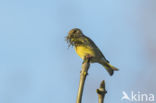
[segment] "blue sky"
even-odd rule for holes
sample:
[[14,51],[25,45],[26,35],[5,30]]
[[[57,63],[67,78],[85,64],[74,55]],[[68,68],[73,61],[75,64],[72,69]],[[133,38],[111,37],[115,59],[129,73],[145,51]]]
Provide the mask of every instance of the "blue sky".
[[87,78],[84,91],[83,102],[93,103],[97,102],[98,98],[96,92],[96,90],[102,80],[106,80],[106,88],[108,92],[105,98],[105,103],[123,103],[126,101],[121,101],[122,91],[130,92],[132,90],[156,94],[156,90],[154,88],[156,85],[153,78],[156,72],[154,68],[156,67],[155,63],[156,59],[155,53],[151,54],[152,49],[155,51],[156,38],[155,34],[156,16],[155,0],[146,1],[148,0],[98,0],[94,1],[86,0],[78,0],[80,1],[72,0],[21,0],[23,1],[17,0],[12,1],[10,0],[1,0],[0,3],[0,78],[0,103],[51,103],[56,102],[73,103],[76,99],[82,60],[77,56],[73,48],[68,48],[65,39],[69,30],[76,27],[81,29],[85,34],[93,40],[112,64],[121,70],[115,73],[111,78],[104,68],[98,64],[91,64],[88,77]]

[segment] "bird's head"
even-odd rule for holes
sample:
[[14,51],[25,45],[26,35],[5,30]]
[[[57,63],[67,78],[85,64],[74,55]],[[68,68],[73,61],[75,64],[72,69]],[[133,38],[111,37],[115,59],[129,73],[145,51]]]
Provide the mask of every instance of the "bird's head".
[[69,47],[71,45],[74,45],[77,40],[78,42],[78,38],[82,37],[83,35],[82,31],[80,29],[76,28],[73,29],[72,29],[68,32],[68,36],[66,38],[67,43],[69,43]]
[[82,36],[83,34],[81,30],[77,28],[73,28],[75,29],[71,29],[68,33],[67,39],[68,37],[69,39],[72,38],[78,38]]

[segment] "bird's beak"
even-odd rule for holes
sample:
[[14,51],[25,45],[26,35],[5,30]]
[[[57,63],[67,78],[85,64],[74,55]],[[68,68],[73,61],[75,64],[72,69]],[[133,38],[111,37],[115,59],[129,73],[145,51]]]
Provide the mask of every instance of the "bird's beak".
[[70,41],[70,36],[68,36],[70,35],[66,36],[66,40],[68,44]]

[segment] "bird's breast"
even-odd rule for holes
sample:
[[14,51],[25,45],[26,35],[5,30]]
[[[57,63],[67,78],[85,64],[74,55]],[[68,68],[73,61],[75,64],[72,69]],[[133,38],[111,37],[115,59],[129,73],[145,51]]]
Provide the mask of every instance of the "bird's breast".
[[83,60],[85,56],[88,55],[95,57],[93,56],[95,56],[95,52],[91,47],[87,46],[76,46],[75,49],[77,54],[78,54]]

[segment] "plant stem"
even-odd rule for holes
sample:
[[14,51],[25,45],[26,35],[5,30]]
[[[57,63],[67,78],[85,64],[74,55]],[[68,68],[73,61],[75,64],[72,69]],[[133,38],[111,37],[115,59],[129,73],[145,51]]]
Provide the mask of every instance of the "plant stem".
[[80,73],[80,77],[79,86],[77,98],[76,103],[81,103],[82,99],[83,90],[84,88],[84,84],[86,79],[87,73],[88,75],[88,71],[90,64],[90,58],[86,58],[83,62],[82,67],[82,69]]
[[107,92],[105,88],[105,84],[104,80],[103,80],[100,85],[100,88],[96,90],[96,91],[98,95],[98,103],[103,103],[105,95]]

